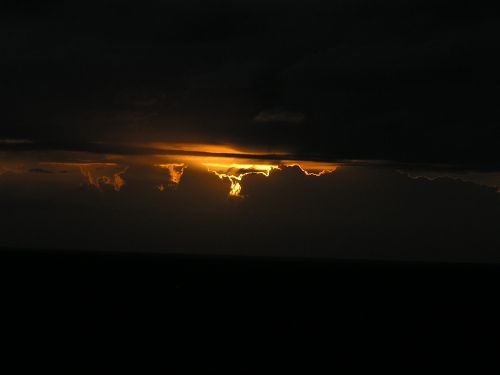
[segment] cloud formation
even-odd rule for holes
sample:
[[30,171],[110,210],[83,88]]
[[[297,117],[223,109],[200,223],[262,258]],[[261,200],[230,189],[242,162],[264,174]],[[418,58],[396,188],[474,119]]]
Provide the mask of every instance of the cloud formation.
[[500,164],[497,150],[499,146],[498,106],[495,101],[500,62],[495,49],[500,35],[495,6],[483,1],[470,6],[447,0],[416,2],[392,0],[382,2],[301,0],[292,4],[283,0],[202,2],[187,0],[169,3],[120,1],[118,18],[116,1],[73,2],[62,5],[16,6],[5,10],[4,21],[0,23],[5,66],[0,93],[3,105],[1,139],[28,139],[63,144],[66,148],[87,142],[217,142],[235,144],[242,148],[288,149],[332,159],[388,159],[397,161],[463,163],[468,162]]
[[101,173],[107,173],[100,170],[103,168],[98,165],[80,165],[80,171],[84,178],[88,186],[101,190],[107,185],[112,187],[118,193],[126,183],[123,176],[127,171],[129,167],[126,167],[120,171],[113,174],[109,176]]
[[[172,186],[177,186],[180,182],[185,169],[187,165],[183,163],[167,163],[163,164],[157,164],[154,166],[165,169],[168,171],[169,175],[169,185]],[[160,191],[164,191],[164,185],[160,183],[159,188]]]
[[[127,173],[127,186],[116,193],[111,185],[106,185],[98,194],[92,189],[78,189],[75,183],[57,188],[52,184],[41,183],[48,178],[72,178],[72,175],[11,174],[2,176],[0,183],[0,220],[0,246],[106,250],[161,251],[190,254],[195,253],[279,256],[422,259],[445,260],[500,260],[498,228],[500,217],[500,198],[494,189],[450,179],[413,179],[389,169],[372,167],[343,167],[320,177],[308,176],[298,167],[288,167],[273,171],[268,178],[258,174],[250,174],[244,177],[244,199],[227,199],[228,188],[216,175],[197,168],[186,168],[178,188],[158,192],[154,183],[164,172],[152,167],[147,175],[132,166]],[[82,238],[81,227],[93,235]]]

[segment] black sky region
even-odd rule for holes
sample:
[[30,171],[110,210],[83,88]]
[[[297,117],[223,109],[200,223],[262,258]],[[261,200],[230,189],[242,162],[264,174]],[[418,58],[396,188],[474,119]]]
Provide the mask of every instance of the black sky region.
[[497,53],[500,34],[497,7],[491,2],[466,3],[446,0],[426,1],[345,1],[295,1],[261,0],[207,1],[184,0],[180,1],[3,1],[0,16],[1,53],[0,96],[2,104],[0,138],[49,141],[65,148],[90,142],[152,141],[229,143],[249,148],[284,149],[301,154],[320,155],[325,158],[384,159],[404,161],[499,164],[498,86],[500,61]]

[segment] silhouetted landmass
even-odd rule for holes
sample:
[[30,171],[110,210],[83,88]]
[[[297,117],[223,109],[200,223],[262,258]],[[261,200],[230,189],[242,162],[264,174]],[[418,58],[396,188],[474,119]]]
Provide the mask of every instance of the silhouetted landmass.
[[[164,255],[154,254],[26,250],[2,250],[0,254],[3,336],[11,350],[22,349],[21,353],[31,353],[16,365],[54,368],[107,370],[136,367],[141,370],[153,365],[168,369],[179,366],[186,372],[195,366],[206,370],[225,367],[239,373],[259,373],[267,369],[314,371],[320,367],[391,367],[402,358],[407,369],[426,368],[436,359],[445,367],[472,364],[470,355],[479,351],[484,359],[496,359],[495,346],[488,343],[498,337],[500,310],[496,303],[500,284],[500,266],[479,264],[279,259],[268,258]],[[31,354],[44,353],[39,359]]]

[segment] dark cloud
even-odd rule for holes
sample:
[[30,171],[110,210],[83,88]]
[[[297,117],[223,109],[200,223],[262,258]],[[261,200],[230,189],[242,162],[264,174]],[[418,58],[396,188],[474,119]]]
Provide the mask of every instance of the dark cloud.
[[[449,0],[429,1],[229,1],[187,1],[166,2],[90,1],[17,2],[5,7],[1,15],[2,69],[0,96],[4,108],[0,138],[30,139],[68,143],[103,141],[159,140],[234,143],[249,147],[284,148],[325,157],[387,159],[427,162],[498,162],[499,114],[495,97],[499,61],[496,53],[500,32],[496,6],[482,1],[466,6]],[[288,112],[305,115],[300,126],[290,128],[255,126],[255,117],[266,119],[267,108],[286,108]],[[276,121],[288,122],[291,117],[283,116]]]
[[209,173],[187,167],[177,188],[159,191],[156,186],[168,178],[161,168],[145,168],[131,167],[123,177],[127,181],[120,191],[91,189],[79,183],[77,176],[65,176],[73,182],[55,185],[39,174],[14,174],[1,176],[0,191],[1,246],[48,248],[153,251],[212,254],[217,253],[276,256],[345,257],[452,260],[481,260],[498,261],[500,210],[500,199],[495,189],[450,179],[413,179],[389,169],[345,167],[320,177],[306,176],[296,167],[284,168],[268,177],[261,175],[247,175],[243,181],[244,199],[228,199],[229,182]]
[[443,170],[421,170],[417,171],[413,171],[401,172],[406,174],[412,178],[420,178],[432,180],[447,178],[454,179],[466,182],[471,182],[480,185],[491,187],[500,192],[500,173],[489,171],[482,171],[482,172],[467,170],[453,170],[449,171]]
[[30,171],[28,172],[36,173],[40,173],[49,174],[53,173],[52,171],[40,168],[32,168],[28,170]]
[[301,113],[296,112],[292,112],[284,110],[274,110],[272,111],[263,111],[258,114],[255,118],[255,122],[268,123],[299,123],[303,122],[305,116]]

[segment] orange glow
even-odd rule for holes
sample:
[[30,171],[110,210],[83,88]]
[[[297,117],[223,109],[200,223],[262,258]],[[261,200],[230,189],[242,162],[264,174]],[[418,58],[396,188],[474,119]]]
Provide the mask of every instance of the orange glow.
[[125,185],[125,181],[122,176],[126,171],[128,168],[119,173],[115,174],[114,174],[112,183],[114,187],[115,191],[120,191],[123,186]]
[[[229,196],[236,197],[241,197],[242,187],[242,181],[244,177],[250,174],[260,174],[268,177],[273,170],[279,170],[285,167],[298,167],[304,175],[318,177],[332,172],[336,170],[338,166],[334,164],[321,162],[309,161],[296,161],[284,160],[280,161],[260,160],[249,158],[241,158],[217,156],[199,156],[187,155],[175,158],[169,157],[167,159],[173,162],[158,164],[153,164],[157,167],[163,168],[169,170],[170,181],[173,186],[177,186],[180,182],[185,169],[187,167],[187,163],[194,168],[201,168],[214,174],[222,180],[228,180],[230,184]],[[161,185],[156,187],[161,191],[164,191],[165,186]]]
[[[166,164],[156,164],[157,167],[163,168],[168,170],[170,178],[170,182],[175,185],[179,184],[184,171],[187,166],[183,163],[170,163]],[[161,190],[159,191],[163,191],[165,189]]]
[[310,161],[292,162],[285,161],[281,165],[288,167],[296,167],[300,168],[305,175],[318,177],[327,174],[334,172],[338,166],[334,164],[323,163]]
[[208,170],[216,175],[221,179],[228,179],[231,184],[229,195],[235,197],[241,197],[240,193],[242,189],[241,183],[244,176],[251,174],[260,174],[269,177],[271,170],[280,169],[278,165],[260,164],[230,164],[208,163],[204,163]]
[[[48,166],[55,168],[77,168],[79,169],[87,184],[96,188],[102,190],[105,185],[111,185],[115,191],[119,192],[126,183],[123,176],[129,168],[127,166],[118,172],[113,173],[112,169],[123,167],[120,164],[107,162],[95,162],[91,161],[89,162],[42,162],[38,164]],[[110,175],[99,173],[102,169],[106,171],[112,175]]]
[[128,169],[128,167],[117,173],[115,173],[110,177],[105,175],[101,176],[97,176],[92,168],[88,166],[83,165],[79,167],[82,174],[85,178],[89,186],[93,186],[101,191],[104,185],[111,185],[115,191],[119,192],[125,184],[124,178],[122,177]]
[[162,150],[168,150],[191,151],[199,152],[218,153],[238,153],[239,151],[232,147],[227,145],[222,145],[200,144],[178,143],[149,143],[148,146]]
[[286,161],[279,164],[235,164],[213,163],[202,163],[208,170],[216,175],[221,179],[228,179],[231,183],[229,195],[235,197],[241,197],[241,193],[242,187],[241,183],[244,176],[251,174],[260,174],[268,177],[273,170],[279,170],[283,167],[288,167],[297,166],[306,176],[314,176],[318,177],[326,174],[331,173],[337,169],[337,165],[315,162],[300,162],[300,164],[296,162],[288,162]]
[[[247,149],[239,148],[226,144],[191,143],[176,143],[154,142],[136,145],[138,146],[151,148],[163,151],[179,151],[180,154],[191,153],[189,152],[197,153],[212,154],[216,154],[253,155],[264,155],[269,154],[269,151],[258,150],[254,149]],[[287,155],[287,153],[277,150],[273,150],[272,155]]]
[[[268,154],[256,152],[249,154],[229,145],[149,143],[147,146],[166,151],[155,153],[150,150],[143,154],[122,154],[95,155],[88,153],[81,153],[59,154],[55,155],[59,160],[38,161],[34,164],[22,164],[22,172],[28,172],[32,166],[35,170],[39,166],[47,166],[51,172],[67,172],[71,169],[79,170],[88,185],[101,190],[107,185],[112,186],[115,191],[120,191],[126,183],[123,169],[125,165],[133,166],[135,172],[142,168],[160,168],[168,173],[167,180],[156,180],[153,186],[160,191],[178,186],[183,178],[185,170],[188,166],[198,172],[207,171],[230,183],[229,195],[235,197],[241,197],[244,177],[251,174],[259,174],[269,178],[271,171],[292,167],[306,176],[318,177],[331,173],[337,169],[340,165],[326,162],[297,160],[290,155],[274,153]],[[7,170],[12,170],[0,164],[0,175]]]
[[116,167],[120,165],[116,163],[100,162],[41,162],[38,164],[43,165],[58,167],[71,167],[86,168],[107,167]]
[[6,173],[22,173],[25,171],[24,166],[16,164],[12,165],[13,164],[4,164],[0,165],[0,176]]

